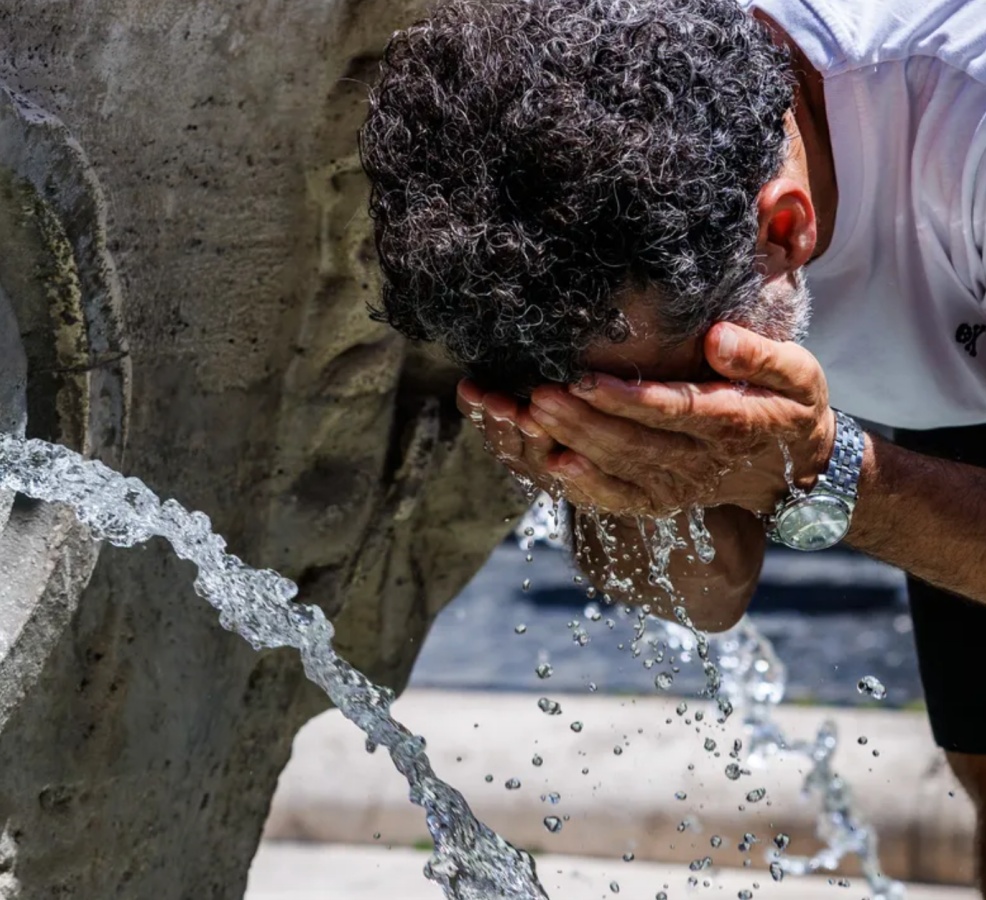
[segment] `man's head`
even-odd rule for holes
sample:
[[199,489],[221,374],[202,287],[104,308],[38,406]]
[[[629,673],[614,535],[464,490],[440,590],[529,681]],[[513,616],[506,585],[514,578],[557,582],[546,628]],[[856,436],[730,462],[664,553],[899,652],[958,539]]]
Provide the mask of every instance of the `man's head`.
[[633,346],[648,333],[644,356],[680,357],[714,321],[731,319],[775,338],[797,337],[808,313],[798,269],[810,256],[815,226],[805,174],[786,170],[793,82],[786,53],[775,45],[765,27],[729,0],[451,0],[425,21],[395,35],[385,53],[383,75],[361,136],[362,159],[373,186],[371,205],[385,287],[379,317],[412,338],[439,342],[476,381],[520,394],[545,381],[573,382],[591,365],[600,347]]

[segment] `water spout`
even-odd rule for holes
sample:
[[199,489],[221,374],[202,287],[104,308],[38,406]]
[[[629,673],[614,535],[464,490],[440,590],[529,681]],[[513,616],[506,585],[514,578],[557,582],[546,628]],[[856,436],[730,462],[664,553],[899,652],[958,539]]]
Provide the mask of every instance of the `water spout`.
[[424,871],[451,900],[542,900],[548,896],[537,880],[532,856],[515,848],[474,817],[463,795],[436,777],[425,751],[425,739],[414,735],[390,715],[393,693],[372,683],[332,650],[333,628],[320,609],[294,602],[298,587],[274,571],[253,569],[226,551],[225,540],[214,532],[205,513],[188,511],[174,500],[162,501],[137,478],[126,478],[98,461],[88,461],[63,446],[0,434],[0,486],[43,501],[68,504],[95,539],[128,548],[158,535],[168,540],[179,557],[193,562],[199,569],[194,585],[196,592],[218,610],[220,625],[246,639],[255,649],[293,647],[299,650],[307,676],[322,688],[345,717],[354,722],[373,744],[386,747],[397,769],[408,779],[411,801],[425,809],[427,825],[434,841],[434,852]]

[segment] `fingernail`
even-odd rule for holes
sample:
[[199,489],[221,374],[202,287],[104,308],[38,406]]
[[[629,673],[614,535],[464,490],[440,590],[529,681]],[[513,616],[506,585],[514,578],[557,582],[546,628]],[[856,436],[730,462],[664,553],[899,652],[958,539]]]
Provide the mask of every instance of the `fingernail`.
[[718,346],[718,354],[721,360],[727,362],[732,360],[735,355],[738,348],[738,339],[736,334],[732,327],[720,327]]
[[572,391],[584,393],[594,390],[596,386],[596,379],[592,376],[586,375],[578,382],[569,386]]

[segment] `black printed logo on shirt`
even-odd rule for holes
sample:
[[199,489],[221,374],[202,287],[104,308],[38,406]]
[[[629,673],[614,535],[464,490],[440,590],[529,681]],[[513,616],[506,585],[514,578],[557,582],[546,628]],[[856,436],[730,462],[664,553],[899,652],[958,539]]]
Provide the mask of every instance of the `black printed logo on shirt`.
[[977,324],[973,325],[962,323],[958,327],[956,331],[955,338],[957,342],[964,345],[964,349],[973,357],[977,357],[977,343],[979,338],[986,330],[986,325]]

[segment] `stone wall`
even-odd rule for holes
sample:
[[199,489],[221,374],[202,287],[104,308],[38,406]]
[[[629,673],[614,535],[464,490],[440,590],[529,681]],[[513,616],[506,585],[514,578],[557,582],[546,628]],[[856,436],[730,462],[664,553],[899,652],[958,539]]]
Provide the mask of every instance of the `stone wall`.
[[[321,604],[337,624],[340,651],[374,678],[401,689],[432,618],[485,558],[522,500],[453,409],[455,372],[368,319],[364,306],[380,290],[354,139],[387,35],[417,13],[409,4],[350,0],[0,0],[0,81],[8,91],[0,99],[0,287],[13,303],[28,361],[28,434],[65,442],[137,474],[155,490],[208,513],[239,557],[298,579],[303,600]],[[191,572],[159,542],[133,551],[94,548],[66,513],[18,500],[0,539],[0,892],[3,898],[239,898],[277,778],[299,726],[323,705],[289,651],[259,655],[218,627],[212,612],[191,590]]]

